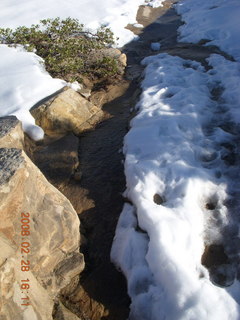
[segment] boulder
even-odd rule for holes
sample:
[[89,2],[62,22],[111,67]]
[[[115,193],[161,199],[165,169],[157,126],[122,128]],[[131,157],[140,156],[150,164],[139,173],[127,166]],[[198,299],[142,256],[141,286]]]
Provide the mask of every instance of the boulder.
[[71,88],[69,88],[62,92],[56,97],[48,102],[42,105],[32,109],[31,112],[35,119],[37,124],[41,127],[48,135],[53,136],[65,134],[69,132],[73,132],[74,134],[79,135],[84,131],[93,128],[103,117],[103,111],[99,108],[94,105],[85,98]]
[[1,148],[6,147],[6,148],[13,147],[22,149],[24,145],[24,134],[23,134],[21,122],[14,116],[6,116],[0,118],[0,146]]
[[61,290],[77,277],[84,267],[83,257],[79,250],[80,243],[79,222],[78,216],[70,203],[58,190],[49,183],[37,167],[32,163],[23,150],[15,148],[0,148],[0,210],[1,214],[0,235],[0,289],[1,293],[0,300],[0,319],[9,320],[52,320],[52,315],[54,303]]
[[112,57],[117,59],[117,60],[124,69],[127,65],[127,58],[126,54],[122,53],[119,49],[115,48],[103,48],[105,49],[98,50],[98,54],[100,57],[107,56]]

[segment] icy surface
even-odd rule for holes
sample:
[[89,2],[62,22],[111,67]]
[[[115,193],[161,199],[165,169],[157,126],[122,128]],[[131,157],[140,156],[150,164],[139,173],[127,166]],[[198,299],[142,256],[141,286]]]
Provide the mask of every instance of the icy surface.
[[209,0],[205,1],[201,0],[185,0],[179,2],[176,6],[178,13],[182,15],[182,18],[185,24],[179,28],[181,36],[179,40],[189,42],[197,42],[204,39],[211,41],[206,44],[208,45],[215,45],[220,47],[224,51],[230,54],[240,62],[240,0]]
[[[240,320],[240,286],[236,278],[239,249],[239,226],[239,218],[236,214],[234,206],[227,208],[225,200],[240,194],[239,175],[239,165],[230,165],[226,160],[228,142],[236,149],[239,136],[239,85],[240,81],[239,64],[229,61],[218,55],[211,55],[208,63],[214,68],[208,72],[198,63],[163,54],[152,57],[145,58],[143,64],[147,66],[145,72],[145,78],[142,84],[143,93],[137,106],[139,113],[131,122],[131,129],[125,138],[124,146],[127,187],[125,194],[133,204],[126,204],[121,215],[117,228],[111,255],[113,261],[124,273],[128,280],[128,291],[132,299],[130,319],[148,320],[220,320]],[[207,269],[202,265],[201,260],[205,245],[222,244],[233,249],[231,263],[222,266],[218,271],[223,273],[229,286],[222,288],[213,284]],[[231,130],[223,129],[226,123],[231,123]],[[214,95],[220,87],[218,102]],[[222,236],[226,230],[228,235]]]

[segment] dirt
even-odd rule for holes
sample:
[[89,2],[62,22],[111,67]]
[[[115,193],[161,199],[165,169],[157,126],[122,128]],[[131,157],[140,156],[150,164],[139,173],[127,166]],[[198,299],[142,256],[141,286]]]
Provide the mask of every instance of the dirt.
[[[130,25],[126,27],[139,36],[139,40],[131,42],[121,49],[127,56],[128,62],[124,79],[102,91],[95,92],[90,99],[96,104],[101,105],[106,114],[106,119],[97,126],[94,130],[86,132],[79,137],[78,153],[79,159],[78,175],[73,175],[70,169],[68,175],[59,179],[57,172],[55,174],[39,161],[44,157],[39,154],[41,148],[35,152],[35,160],[48,178],[71,202],[79,215],[81,222],[82,245],[81,250],[84,254],[86,266],[77,289],[70,295],[62,296],[62,303],[83,320],[124,320],[128,319],[130,300],[127,294],[126,281],[122,274],[116,270],[110,260],[110,251],[118,219],[124,203],[122,194],[125,189],[125,181],[122,149],[124,137],[128,131],[130,118],[134,115],[130,112],[138,100],[140,92],[139,85],[143,69],[139,62],[146,56],[157,53],[151,50],[151,42],[161,41],[161,52],[165,52],[185,58],[199,61],[206,66],[206,58],[214,52],[219,53],[217,48],[191,44],[177,43],[177,30],[182,22],[172,7],[173,1],[166,1],[164,6],[156,9],[146,6],[140,6],[137,16],[138,23],[144,25],[143,29]],[[155,201],[160,203],[164,200],[157,194]]]

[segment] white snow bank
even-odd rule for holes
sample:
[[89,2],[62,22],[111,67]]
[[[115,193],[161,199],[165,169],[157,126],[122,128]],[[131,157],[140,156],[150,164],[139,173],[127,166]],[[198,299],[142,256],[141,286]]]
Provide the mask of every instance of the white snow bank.
[[18,119],[22,121],[24,131],[28,133],[34,140],[39,140],[43,138],[44,133],[42,129],[35,125],[35,121],[29,111],[32,106],[42,99],[54,93],[66,85],[66,83],[59,79],[53,79],[45,70],[43,64],[43,60],[35,54],[24,51],[21,47],[15,48],[11,48],[5,45],[0,45],[0,86],[1,90],[0,99],[0,116],[15,115]]
[[[145,78],[142,84],[143,93],[138,104],[139,113],[131,122],[131,129],[125,138],[124,146],[127,187],[125,194],[134,205],[125,205],[118,224],[111,254],[112,260],[124,273],[128,281],[128,291],[132,300],[130,319],[147,320],[240,320],[240,291],[239,282],[234,281],[237,266],[225,265],[229,288],[221,288],[212,284],[208,271],[200,264],[205,244],[215,244],[224,243],[223,230],[229,228],[229,239],[233,236],[229,223],[230,219],[234,220],[224,203],[231,194],[231,185],[238,186],[239,193],[239,167],[230,166],[222,159],[226,151],[223,144],[233,140],[233,135],[220,128],[227,118],[237,125],[238,119],[232,118],[235,113],[235,105],[229,102],[231,94],[239,86],[231,87],[224,78],[227,72],[229,81],[240,83],[240,76],[238,72],[238,65],[216,55],[211,56],[209,63],[214,67],[208,74],[199,63],[163,54],[147,58],[143,62],[147,67],[145,71]],[[222,105],[212,99],[212,91],[216,86],[222,87]],[[215,210],[207,210],[206,203],[215,203]],[[162,205],[156,204],[156,197],[161,197]],[[217,70],[219,62],[224,66],[222,70]],[[239,244],[239,230],[235,239]],[[239,95],[233,100],[237,103]],[[227,111],[222,114],[222,107]],[[240,223],[235,219],[234,223]]]
[[[88,28],[95,29],[102,25],[110,27],[114,33],[116,37],[119,37],[118,42],[120,46],[134,39],[134,34],[125,28],[128,23],[136,23],[136,15],[139,5],[145,4],[145,0],[106,0],[102,1],[96,0],[57,0],[43,0],[41,1],[25,0],[20,1],[16,0],[2,0],[0,3],[0,27],[8,27],[15,28],[21,25],[30,26],[39,22],[41,19],[58,17],[63,18],[71,17],[72,18],[76,18]],[[158,0],[159,5],[163,0]],[[153,0],[153,4],[157,1]]]
[[240,61],[240,4],[239,0],[209,0],[205,1],[201,0],[186,0],[179,2],[176,6],[177,12],[182,15],[182,18],[185,24],[179,28],[181,41],[192,42],[197,42],[203,39],[211,40],[206,45],[215,45],[220,47],[224,51],[233,56],[236,60]]

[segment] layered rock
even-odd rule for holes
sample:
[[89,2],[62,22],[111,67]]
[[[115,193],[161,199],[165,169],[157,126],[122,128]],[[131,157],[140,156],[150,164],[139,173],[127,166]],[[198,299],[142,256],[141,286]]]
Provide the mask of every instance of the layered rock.
[[24,134],[23,134],[21,122],[14,116],[8,116],[4,117],[0,117],[0,146],[3,147],[10,147],[14,146],[17,148],[23,148],[24,144]]
[[22,149],[12,148],[7,136],[11,137],[13,132],[18,132],[18,122],[11,118],[3,120],[11,123],[4,132],[0,140],[0,210],[1,214],[0,237],[0,319],[5,320],[52,320],[52,315],[54,303],[61,290],[70,284],[76,282],[79,274],[84,266],[83,256],[79,252],[80,238],[78,217],[70,202],[54,187],[48,182],[41,172],[31,161]]
[[85,98],[71,88],[69,88],[64,91],[60,93],[57,97],[38,107],[31,110],[31,112],[35,119],[37,124],[43,128],[45,132],[49,135],[54,136],[61,134],[65,134],[69,132],[73,132],[74,134],[79,135],[84,131],[92,128],[103,118],[103,114],[102,110],[94,105]]

